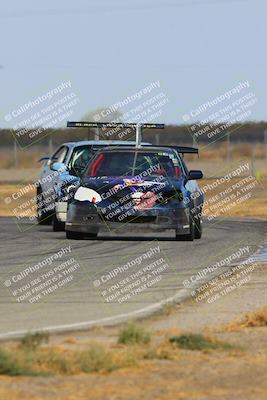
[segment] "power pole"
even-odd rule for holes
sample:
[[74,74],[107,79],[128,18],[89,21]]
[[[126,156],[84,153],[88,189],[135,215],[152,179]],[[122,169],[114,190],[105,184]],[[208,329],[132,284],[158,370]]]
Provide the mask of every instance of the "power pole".
[[53,143],[51,135],[49,138],[49,155],[52,155],[53,151]]
[[193,132],[192,139],[192,143],[193,147],[197,146],[197,141],[195,137],[195,135]]
[[264,132],[264,137],[265,151],[265,158],[267,161],[267,129],[265,129]]
[[137,124],[136,127],[136,147],[141,147],[142,135],[142,128],[141,124]]
[[254,178],[256,176],[255,163],[255,146],[252,146],[251,161],[251,174]]
[[227,132],[227,162],[230,162],[231,151],[230,144],[230,134],[231,133]]
[[17,142],[15,138],[14,141],[14,167],[17,168],[18,166],[18,153]]
[[96,130],[95,131],[94,140],[97,140],[95,141],[99,140],[100,134],[99,127],[98,127],[94,129]]

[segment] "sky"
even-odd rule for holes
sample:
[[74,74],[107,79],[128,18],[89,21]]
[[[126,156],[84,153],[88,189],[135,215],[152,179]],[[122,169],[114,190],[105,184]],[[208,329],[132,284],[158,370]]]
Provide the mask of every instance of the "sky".
[[[15,121],[5,117],[13,110],[67,81],[71,81],[71,89],[80,100],[73,108],[71,120],[80,120],[88,112],[101,107],[108,107],[147,87],[153,82],[160,82],[160,89],[154,89],[149,96],[164,93],[166,101],[159,116],[155,116],[155,122],[179,124],[184,122],[183,116],[207,101],[228,91],[246,80],[257,101],[248,119],[259,121],[266,120],[267,90],[266,74],[267,66],[266,44],[267,34],[267,0],[101,0],[97,1],[83,0],[47,0],[41,3],[34,0],[10,0],[1,4],[0,25],[1,48],[0,63],[0,128],[13,126]],[[130,107],[136,107],[140,100],[131,102]],[[63,119],[59,124],[66,124]]]

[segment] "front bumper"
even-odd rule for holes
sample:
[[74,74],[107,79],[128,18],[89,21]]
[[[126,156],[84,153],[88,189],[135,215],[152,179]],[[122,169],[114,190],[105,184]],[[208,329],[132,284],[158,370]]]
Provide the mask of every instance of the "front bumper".
[[157,231],[161,232],[167,230],[175,230],[177,234],[187,234],[190,232],[189,213],[189,209],[184,207],[178,207],[174,205],[170,206],[161,206],[150,209],[140,211],[136,211],[131,215],[126,216],[120,221],[118,220],[118,216],[104,214],[103,209],[99,209],[91,203],[75,201],[69,204],[65,229],[71,231],[86,233],[113,232],[121,232],[126,230],[135,231]]

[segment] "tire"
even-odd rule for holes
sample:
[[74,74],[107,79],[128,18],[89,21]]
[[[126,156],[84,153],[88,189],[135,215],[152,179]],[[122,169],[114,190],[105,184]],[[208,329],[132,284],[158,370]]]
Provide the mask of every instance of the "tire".
[[52,222],[52,228],[54,232],[65,231],[65,223],[58,220],[56,214],[54,214]]
[[195,219],[195,239],[200,239],[202,236],[203,230],[202,226],[201,215],[196,218]]
[[190,221],[190,233],[185,235],[176,234],[176,240],[179,241],[193,241],[195,237],[195,223],[193,218],[190,214],[189,223]]
[[67,239],[76,240],[80,240],[84,239],[85,234],[80,232],[68,231],[67,229],[66,233],[66,237]]
[[52,217],[51,212],[47,211],[44,211],[44,205],[43,196],[41,188],[37,188],[37,205],[36,203],[37,209],[37,217],[38,225],[50,225],[52,221]]

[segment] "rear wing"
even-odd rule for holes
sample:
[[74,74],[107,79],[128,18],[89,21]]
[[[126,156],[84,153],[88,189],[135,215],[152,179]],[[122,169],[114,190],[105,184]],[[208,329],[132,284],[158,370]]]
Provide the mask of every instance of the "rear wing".
[[135,128],[138,126],[145,129],[162,129],[166,126],[163,124],[143,123],[140,124],[136,123],[122,123],[104,122],[100,122],[72,121],[67,121],[67,127],[75,128],[80,128],[84,127],[87,128],[91,127],[95,128],[110,127],[110,128],[117,127],[128,128],[126,127]]
[[199,149],[197,148],[192,147],[178,146],[167,146],[174,149],[179,153],[184,154],[198,154],[199,156]]
[[[160,148],[164,148],[164,147],[169,149],[173,149],[177,151],[179,153],[183,155],[186,154],[198,154],[199,156],[199,150],[198,148],[182,146],[168,145],[149,145],[151,146]],[[145,146],[147,145],[142,145]]]
[[101,128],[105,127],[109,128],[113,128],[117,127],[122,128],[134,128],[136,131],[136,147],[140,147],[141,146],[142,134],[142,129],[164,129],[165,125],[164,124],[142,123],[124,123],[102,122],[98,122],[76,121],[67,121],[67,127],[74,128]]
[[[76,121],[67,121],[67,127],[74,128],[101,128],[105,127],[110,128],[118,127],[123,128],[134,128],[136,131],[136,147],[141,147],[142,133],[142,129],[164,129],[166,124],[144,123],[130,123],[98,122]],[[163,147],[175,149],[179,153],[183,155],[186,154],[199,154],[199,149],[192,147],[179,146],[157,145],[153,145],[153,147]]]

